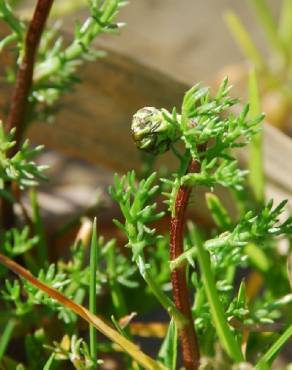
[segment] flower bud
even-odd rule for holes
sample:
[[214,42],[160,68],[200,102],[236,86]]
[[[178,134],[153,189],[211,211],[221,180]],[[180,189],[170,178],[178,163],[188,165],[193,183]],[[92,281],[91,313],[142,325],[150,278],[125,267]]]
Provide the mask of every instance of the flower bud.
[[158,109],[154,107],[144,107],[136,112],[133,117],[131,128],[132,136],[138,148],[145,151],[152,153],[156,155],[166,152],[169,148],[171,141],[174,140],[175,134],[175,129],[163,116],[162,112]]

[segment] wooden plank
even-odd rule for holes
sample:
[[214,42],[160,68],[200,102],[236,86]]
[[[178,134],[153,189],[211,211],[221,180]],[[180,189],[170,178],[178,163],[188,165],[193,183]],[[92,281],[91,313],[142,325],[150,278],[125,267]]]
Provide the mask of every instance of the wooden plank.
[[[108,51],[108,56],[94,63],[87,64],[82,74],[83,82],[73,94],[68,94],[64,102],[64,109],[58,114],[54,125],[42,124],[35,124],[30,131],[30,136],[33,140],[74,157],[84,159],[97,164],[101,164],[121,172],[134,168],[139,168],[140,162],[140,155],[131,138],[130,131],[131,117],[136,110],[144,106],[152,106],[169,108],[180,105],[183,94],[189,86],[162,73],[141,64],[128,57],[124,56],[113,51]],[[264,146],[265,170],[268,180],[292,193],[292,182],[289,175],[292,171],[292,140],[272,126],[264,124]],[[170,156],[166,155],[162,157],[162,163],[172,162]],[[241,151],[243,159],[248,157]]]
[[[75,92],[67,95],[63,100],[64,108],[57,116],[54,124],[37,123],[30,128],[29,136],[34,142],[44,144],[49,148],[78,159],[83,159],[93,164],[101,165],[111,170],[123,173],[128,170],[140,168],[140,154],[133,142],[130,135],[130,129],[131,117],[136,110],[144,106],[152,106],[170,108],[174,106],[180,106],[183,94],[190,86],[171,77],[112,50],[108,50],[108,56],[96,62],[86,64],[82,72],[83,83],[77,87]],[[266,124],[264,128],[265,144],[265,171],[268,182],[268,197],[287,198],[291,199],[292,189],[292,184],[290,176],[292,172],[292,139]],[[195,197],[196,209],[200,210],[200,215],[206,218],[206,212],[203,191]],[[9,97],[5,86],[1,82],[0,104],[3,106]],[[174,164],[173,157],[167,154],[161,157],[160,163],[170,166]],[[226,204],[233,205],[229,198],[224,191],[222,195]],[[243,157],[246,161],[247,153],[241,152]],[[5,59],[5,66],[9,61]]]
[[[96,62],[87,64],[82,71],[83,83],[76,87],[76,92],[67,95],[63,102],[65,108],[57,115],[55,125],[41,124],[34,124],[29,131],[29,136],[33,141],[44,144],[49,148],[55,149],[74,157],[84,159],[93,163],[102,164],[119,171],[124,171],[134,168],[139,168],[140,162],[140,153],[136,148],[130,134],[131,116],[140,108],[146,106],[166,107],[170,109],[175,105],[181,104],[182,97],[188,86],[150,68],[143,66],[130,58],[108,50],[108,56]],[[163,161],[168,161],[167,155]]]
[[[189,86],[162,73],[139,63],[128,57],[108,49],[108,56],[93,63],[88,63],[82,71],[83,83],[76,87],[75,93],[67,94],[63,102],[64,108],[56,117],[56,121],[53,125],[44,123],[33,125],[29,133],[30,138],[36,142],[44,144],[48,147],[76,158],[84,159],[92,163],[101,164],[120,172],[139,167],[140,163],[140,155],[131,138],[130,131],[131,117],[136,110],[144,106],[152,106],[169,108],[180,105],[183,94]],[[265,170],[267,178],[275,185],[292,193],[292,181],[289,175],[292,173],[292,142],[290,138],[271,126],[265,125],[264,130],[265,142]],[[9,93],[3,92],[4,85],[2,76],[0,102],[2,108],[9,97]],[[165,155],[162,159],[162,163],[173,162],[169,156]],[[5,53],[1,60],[6,64],[10,61]]]

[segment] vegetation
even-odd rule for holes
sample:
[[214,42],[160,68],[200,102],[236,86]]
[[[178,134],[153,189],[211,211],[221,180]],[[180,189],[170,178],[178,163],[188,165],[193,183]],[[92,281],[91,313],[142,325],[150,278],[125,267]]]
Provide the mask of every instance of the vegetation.
[[[37,183],[46,179],[44,166],[39,166],[35,160],[43,147],[31,148],[26,138],[27,127],[35,121],[45,118],[49,120],[57,111],[59,98],[77,83],[77,69],[85,60],[98,58],[101,54],[91,45],[99,34],[116,32],[121,25],[115,21],[119,10],[126,3],[121,0],[89,0],[89,18],[76,26],[74,40],[68,45],[64,45],[56,27],[45,28],[52,4],[51,0],[38,0],[29,25],[17,18],[7,0],[0,0],[0,15],[12,31],[1,42],[1,49],[13,46],[16,64],[7,75],[7,84],[12,83],[14,88],[7,119],[0,127],[0,156],[1,236],[0,273],[1,285],[0,308],[0,366],[5,369],[63,369],[70,365],[77,369],[102,369],[108,356],[118,361],[119,368],[132,369],[214,369],[269,369],[292,334],[291,314],[292,298],[286,254],[281,253],[279,246],[283,240],[289,243],[292,229],[292,218],[285,210],[286,200],[278,204],[265,200],[261,145],[261,132],[264,115],[260,113],[260,102],[256,71],[251,71],[249,87],[250,105],[239,106],[239,101],[231,96],[228,78],[224,79],[216,93],[199,84],[186,91],[180,106],[168,111],[164,108],[142,107],[132,117],[131,134],[138,148],[156,157],[169,151],[177,168],[173,173],[159,170],[141,177],[134,170],[122,176],[115,175],[108,192],[120,208],[120,218],[112,220],[125,238],[106,240],[101,236],[97,219],[90,223],[90,228],[71,244],[69,257],[50,261],[47,240],[37,198]],[[162,339],[154,359],[135,344],[135,312],[140,315],[155,309],[164,310],[167,322],[159,328]],[[198,225],[187,211],[190,202],[196,210],[197,189],[201,187],[207,188],[206,203],[213,222],[211,229]],[[233,150],[251,145],[250,173],[239,167]],[[221,187],[228,188],[238,214],[232,216],[214,190]],[[24,192],[30,193],[32,216],[27,213],[19,195]],[[23,223],[16,219],[15,205],[20,205]],[[159,219],[169,223],[167,230],[159,228]],[[14,346],[21,348],[20,355],[15,352]]]

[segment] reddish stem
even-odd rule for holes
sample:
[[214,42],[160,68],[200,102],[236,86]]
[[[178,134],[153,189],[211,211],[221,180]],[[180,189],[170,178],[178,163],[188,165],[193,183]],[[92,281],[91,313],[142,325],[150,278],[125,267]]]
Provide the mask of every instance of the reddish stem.
[[[16,82],[7,119],[6,124],[6,128],[7,132],[15,127],[16,129],[15,136],[16,144],[9,153],[11,158],[18,150],[21,144],[22,138],[25,128],[25,119],[28,102],[28,99],[32,85],[35,60],[38,47],[53,1],[54,0],[38,0],[35,10],[26,35],[25,44],[24,56],[17,73]],[[3,198],[1,208],[3,228],[7,229],[12,227],[14,223],[14,218],[13,205]],[[6,182],[5,186],[6,190],[11,189],[11,184]]]
[[[173,288],[173,293],[174,301],[176,306],[188,320],[187,324],[180,330],[180,334],[183,360],[186,370],[193,370],[198,369],[200,358],[199,348],[196,334],[191,311],[191,308],[186,279],[186,270],[184,265],[172,271],[171,279]],[[178,191],[175,204],[175,213],[171,220],[170,235],[170,259],[173,260],[180,256],[183,252],[183,241],[186,211],[190,194],[191,196],[192,187],[188,186],[181,186]],[[192,159],[188,168],[188,172],[200,172],[200,164],[197,160]]]
[[6,125],[8,131],[15,127],[16,129],[16,134],[15,138],[17,143],[14,148],[14,152],[18,150],[22,136],[25,124],[25,116],[30,92],[32,84],[35,59],[38,47],[53,1],[54,0],[38,0],[35,10],[26,35],[24,56],[18,70],[15,87],[9,112]]

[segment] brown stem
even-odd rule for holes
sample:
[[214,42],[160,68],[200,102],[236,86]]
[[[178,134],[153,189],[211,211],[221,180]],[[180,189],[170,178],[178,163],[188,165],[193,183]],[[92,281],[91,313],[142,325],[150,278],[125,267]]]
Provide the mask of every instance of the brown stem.
[[[38,0],[32,19],[29,25],[25,40],[25,47],[23,60],[22,60],[17,73],[16,82],[7,119],[6,124],[6,128],[7,132],[15,127],[16,129],[15,135],[16,145],[14,146],[9,154],[12,157],[18,150],[21,144],[22,138],[25,128],[25,119],[28,103],[28,99],[32,85],[34,67],[37,50],[53,1],[54,0]],[[5,228],[9,228],[13,225],[14,221],[13,206],[4,199],[2,200],[2,223]],[[6,183],[6,190],[11,189],[11,183]]]
[[28,98],[32,84],[34,67],[36,54],[38,47],[53,1],[54,0],[38,0],[35,10],[26,35],[24,56],[18,70],[15,87],[9,112],[6,125],[8,131],[15,127],[16,129],[16,150],[19,145],[23,131],[26,110],[28,102]]
[[[200,357],[199,348],[191,311],[191,308],[186,279],[186,273],[185,266],[181,266],[172,271],[171,279],[173,288],[173,293],[174,301],[176,306],[188,320],[187,324],[180,330],[180,334],[182,349],[183,360],[186,370],[193,370],[198,369]],[[171,220],[170,235],[170,259],[173,260],[180,256],[183,252],[183,241],[186,211],[190,194],[191,196],[192,187],[188,186],[181,186],[178,191],[175,204],[175,213]],[[188,168],[188,172],[200,172],[200,164],[197,160],[192,159]]]

